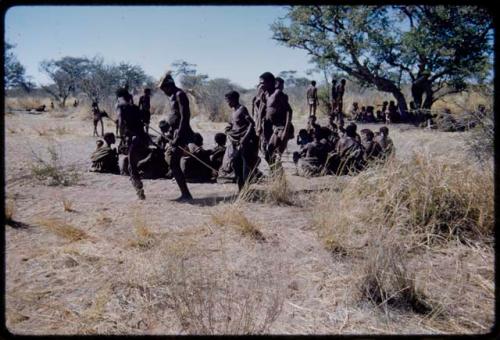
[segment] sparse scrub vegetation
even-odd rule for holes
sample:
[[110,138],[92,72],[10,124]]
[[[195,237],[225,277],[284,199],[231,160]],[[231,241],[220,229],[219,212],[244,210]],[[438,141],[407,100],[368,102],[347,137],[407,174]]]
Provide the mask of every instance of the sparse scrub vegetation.
[[32,154],[34,159],[31,165],[31,173],[38,181],[45,181],[47,185],[52,186],[59,186],[57,185],[68,186],[78,183],[79,175],[74,169],[64,167],[61,163],[61,152],[57,150],[55,146],[51,146],[47,148],[49,156],[49,160],[43,159],[45,158],[33,152]]
[[[185,333],[209,335],[222,334],[265,334],[281,313],[284,299],[282,281],[277,272],[271,271],[262,264],[258,265],[255,269],[248,269],[238,275],[227,268],[226,260],[224,256],[211,262],[214,264],[219,262],[218,269],[207,266],[201,265],[195,257],[179,259],[172,274],[171,296],[173,300],[174,311]],[[221,268],[226,268],[222,272]]]
[[483,115],[476,112],[472,113],[478,124],[471,132],[470,138],[468,142],[472,154],[481,162],[486,162],[492,160],[494,153],[494,116],[492,108],[487,108]]

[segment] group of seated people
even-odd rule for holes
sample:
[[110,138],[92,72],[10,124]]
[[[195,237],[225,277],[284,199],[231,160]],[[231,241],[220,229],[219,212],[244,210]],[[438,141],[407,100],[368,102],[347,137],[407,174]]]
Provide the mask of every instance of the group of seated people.
[[[296,137],[300,150],[293,153],[293,160],[298,168],[299,176],[314,176],[330,174],[343,175],[359,171],[365,168],[371,161],[384,159],[395,150],[387,127],[383,126],[375,133],[368,129],[360,130],[361,136],[357,133],[357,127],[355,123],[350,123],[345,127],[338,127],[331,118],[328,126],[321,126],[316,123],[316,116],[310,116],[306,129],[301,129]],[[181,160],[181,168],[187,181],[193,183],[215,183],[220,172],[226,181],[230,176],[227,169],[222,169],[226,148],[227,136],[223,133],[215,133],[214,140],[216,146],[212,149],[204,149],[203,144],[203,136],[199,133],[195,133],[192,143],[187,146],[190,154],[184,155]],[[165,150],[168,140],[173,137],[169,135],[169,126],[167,122],[162,120],[159,125],[162,135],[158,136],[151,136],[151,141],[147,152],[143,155],[138,163],[139,172],[142,178],[147,179],[169,178],[173,177],[165,157]],[[111,146],[116,142],[114,133],[109,132],[104,134],[103,139],[97,140],[97,147],[91,156],[92,165],[90,171],[95,172],[129,175],[128,162],[125,147],[121,142],[117,149]],[[119,153],[126,154],[120,161]]]
[[[186,154],[181,160],[181,168],[187,181],[193,183],[198,183],[215,182],[217,179],[218,171],[222,164],[225,151],[227,138],[224,133],[216,133],[214,138],[216,146],[212,149],[204,149],[203,144],[203,138],[201,134],[195,133],[193,137],[193,142],[187,145],[190,155]],[[165,149],[168,141],[172,136],[168,135],[170,129],[168,123],[162,120],[159,125],[159,127],[163,134],[159,136],[151,136],[151,142],[147,151],[138,163],[139,172],[142,178],[147,179],[169,178],[173,177],[168,164],[165,159]],[[121,143],[117,149],[111,146],[116,142],[114,133],[104,133],[103,140],[97,140],[97,147],[91,156],[92,165],[90,171],[95,172],[129,175],[128,163],[128,156],[125,156],[119,161],[119,153],[126,154],[126,146]],[[199,164],[202,162],[206,164]]]
[[372,162],[378,160],[383,160],[394,153],[394,145],[389,136],[389,131],[387,127],[383,126],[375,133],[369,129],[361,129],[361,137],[357,132],[357,125],[351,121],[346,127],[340,126],[340,129],[331,118],[328,126],[321,126],[316,123],[316,119],[313,115],[309,120],[306,129],[301,129],[296,137],[300,150],[293,153],[293,160],[297,167],[298,174],[305,177],[331,174],[336,175],[344,175],[358,172],[362,170]]
[[388,124],[392,123],[396,123],[400,121],[401,116],[400,115],[399,110],[394,101],[384,101],[382,104],[380,109],[375,112],[375,106],[363,106],[362,105],[360,109],[358,102],[353,102],[353,106],[350,113],[354,121],[358,122],[371,123],[375,123],[379,122]]

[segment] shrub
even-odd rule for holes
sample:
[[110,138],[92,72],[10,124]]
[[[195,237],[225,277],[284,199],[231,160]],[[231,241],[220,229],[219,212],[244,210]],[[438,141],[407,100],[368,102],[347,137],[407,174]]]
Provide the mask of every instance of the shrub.
[[50,186],[56,186],[60,185],[67,186],[73,185],[78,182],[79,176],[75,170],[71,168],[66,168],[61,165],[61,153],[53,146],[49,146],[47,150],[49,154],[49,160],[45,160],[42,156],[38,155],[33,152],[34,161],[31,165],[31,172],[34,177],[40,181],[45,181]]

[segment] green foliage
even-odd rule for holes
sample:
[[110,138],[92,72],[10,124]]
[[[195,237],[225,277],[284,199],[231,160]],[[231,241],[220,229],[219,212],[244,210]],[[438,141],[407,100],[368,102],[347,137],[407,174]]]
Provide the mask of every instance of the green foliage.
[[4,72],[5,70],[4,79],[4,85],[6,89],[9,89],[19,87],[23,88],[25,90],[29,91],[34,86],[27,79],[24,66],[20,63],[15,55],[12,51],[15,46],[6,42],[5,45],[5,49]]
[[183,60],[178,60],[172,63],[172,67],[174,70],[173,74],[180,76],[180,85],[186,92],[193,96],[199,109],[206,113],[211,121],[227,121],[231,111],[225,101],[225,94],[233,90],[238,91],[241,95],[246,91],[226,78],[221,78],[209,79],[208,75],[202,74],[198,74],[195,68],[196,65]]
[[71,94],[75,94],[79,88],[80,81],[88,70],[89,62],[88,58],[77,58],[68,56],[57,60],[45,60],[40,63],[40,69],[50,77],[54,83],[52,86],[44,86],[43,88],[63,107],[65,106],[66,100]]
[[429,80],[432,85],[432,102],[445,95],[463,90],[466,81],[474,79],[483,79],[491,71],[492,41],[492,17],[484,8],[469,6],[291,6],[285,18],[277,20],[271,27],[274,39],[289,47],[304,49],[311,55],[311,60],[320,68],[331,66],[352,76],[363,84],[373,86],[381,91],[393,93],[400,105],[400,109],[406,109],[405,99],[401,92],[401,84],[405,82],[414,82],[425,71],[429,72]]

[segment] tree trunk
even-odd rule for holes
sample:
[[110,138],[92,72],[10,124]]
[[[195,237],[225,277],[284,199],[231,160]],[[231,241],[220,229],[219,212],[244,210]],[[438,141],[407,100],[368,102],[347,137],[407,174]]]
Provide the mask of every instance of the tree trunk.
[[405,122],[408,121],[408,107],[404,96],[400,88],[391,80],[380,77],[374,77],[367,71],[365,71],[364,74],[360,72],[359,76],[354,75],[359,78],[374,84],[379,91],[388,92],[392,94],[396,100],[401,116],[401,121]]
[[404,122],[408,122],[409,120],[408,108],[407,103],[405,97],[402,92],[398,89],[398,90],[392,92],[393,95],[396,100],[401,116],[401,121]]

